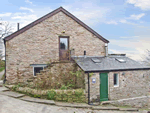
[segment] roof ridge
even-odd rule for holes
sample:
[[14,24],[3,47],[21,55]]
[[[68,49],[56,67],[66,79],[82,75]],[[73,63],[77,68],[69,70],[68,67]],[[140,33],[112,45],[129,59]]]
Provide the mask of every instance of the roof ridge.
[[66,14],[66,15],[70,17],[78,23],[83,27],[88,30],[88,31],[92,33],[100,39],[106,43],[110,43],[109,42],[108,40],[104,38],[95,31],[88,26],[72,14],[62,7],[60,7],[56,9],[40,18],[27,25],[19,30],[10,35],[5,37],[4,40],[8,41],[9,40],[20,34],[34,26],[39,23],[52,16],[57,13],[61,11]]

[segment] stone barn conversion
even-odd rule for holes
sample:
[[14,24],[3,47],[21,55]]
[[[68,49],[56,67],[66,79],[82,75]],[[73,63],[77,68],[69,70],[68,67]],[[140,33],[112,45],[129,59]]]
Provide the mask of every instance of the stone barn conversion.
[[8,83],[12,84],[17,82],[17,73],[24,79],[20,80],[23,82],[27,81],[31,77],[35,77],[43,70],[47,67],[47,63],[51,60],[63,61],[64,65],[67,64],[76,63],[80,69],[84,70],[85,86],[85,93],[87,94],[88,102],[97,102],[111,100],[115,100],[148,95],[149,85],[150,67],[144,66],[133,60],[125,56],[125,54],[108,54],[108,50],[107,46],[109,42],[108,40],[104,38],[73,15],[63,8],[61,7],[44,16],[12,34],[4,38],[5,48],[6,67],[5,70],[5,79]]

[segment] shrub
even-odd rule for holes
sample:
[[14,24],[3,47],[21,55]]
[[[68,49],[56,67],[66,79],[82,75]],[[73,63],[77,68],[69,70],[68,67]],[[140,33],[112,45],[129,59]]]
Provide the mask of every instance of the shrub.
[[47,98],[51,100],[55,100],[56,93],[55,90],[51,90],[47,92],[47,96],[49,96]]
[[0,68],[5,67],[5,61],[0,60]]
[[68,89],[68,87],[64,85],[63,84],[61,88],[59,89],[64,90]]

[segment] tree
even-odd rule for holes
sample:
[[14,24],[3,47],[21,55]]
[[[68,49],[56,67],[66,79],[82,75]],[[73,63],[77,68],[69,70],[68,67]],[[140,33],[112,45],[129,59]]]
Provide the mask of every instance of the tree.
[[0,41],[5,37],[11,34],[13,29],[12,28],[12,27],[9,22],[5,21],[3,21],[0,17]]

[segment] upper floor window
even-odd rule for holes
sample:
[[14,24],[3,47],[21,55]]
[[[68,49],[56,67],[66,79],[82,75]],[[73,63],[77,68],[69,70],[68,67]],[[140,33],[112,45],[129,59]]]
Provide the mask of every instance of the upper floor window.
[[60,38],[60,49],[62,49],[67,50],[68,48],[68,38]]
[[114,87],[118,87],[119,85],[119,76],[116,72],[114,75]]

